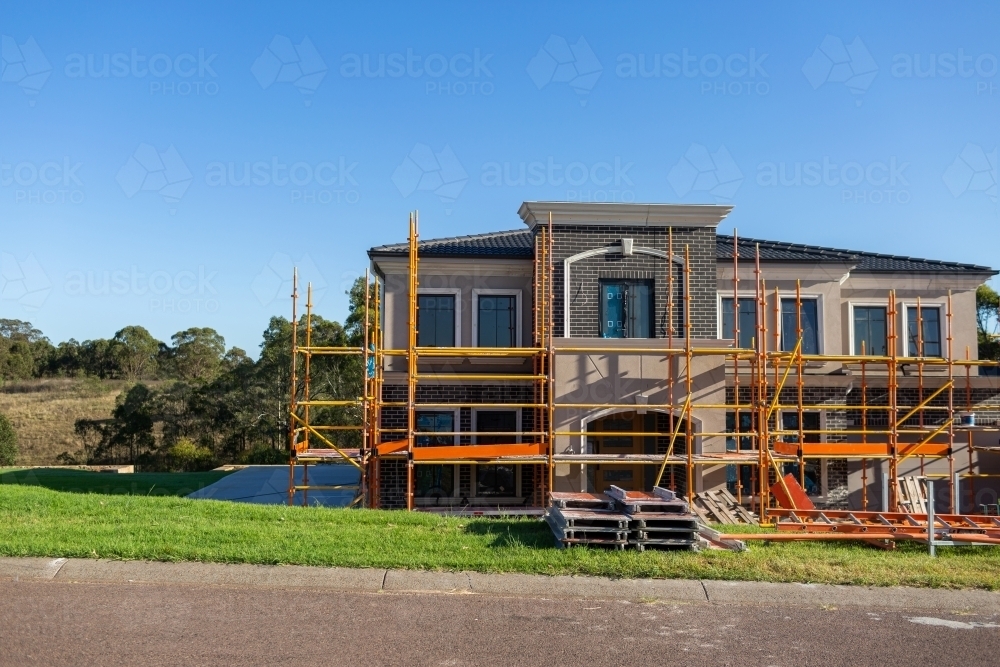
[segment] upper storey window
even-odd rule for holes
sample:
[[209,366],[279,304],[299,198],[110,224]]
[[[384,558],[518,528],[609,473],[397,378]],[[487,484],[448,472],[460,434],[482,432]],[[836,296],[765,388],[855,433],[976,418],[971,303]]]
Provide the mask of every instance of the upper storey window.
[[451,295],[428,295],[420,294],[418,298],[418,330],[417,345],[421,347],[455,347],[455,297]]
[[[741,348],[752,348],[756,337],[756,300],[752,297],[738,299],[739,317],[739,339],[736,344]],[[734,339],[734,302],[732,298],[721,298],[722,339]]]
[[797,308],[796,299],[792,298],[781,299],[781,347],[784,352],[793,352],[798,340],[797,330],[801,316],[802,338],[801,354],[819,354],[819,334],[818,301],[813,298],[804,298],[800,300],[801,308]]
[[918,310],[915,305],[906,307],[907,315],[907,326],[908,356],[942,357],[940,311],[939,307],[930,307],[924,306],[919,309],[919,327],[918,323]]
[[887,316],[885,307],[871,306],[854,306],[853,312],[854,354],[859,355],[863,354],[870,355],[883,356],[887,354]]
[[647,281],[630,281],[610,280],[600,282],[601,308],[601,335],[605,338],[650,338],[654,337],[653,326],[653,285]]
[[517,295],[478,295],[478,347],[495,347],[508,348],[516,346],[517,319],[516,315]]

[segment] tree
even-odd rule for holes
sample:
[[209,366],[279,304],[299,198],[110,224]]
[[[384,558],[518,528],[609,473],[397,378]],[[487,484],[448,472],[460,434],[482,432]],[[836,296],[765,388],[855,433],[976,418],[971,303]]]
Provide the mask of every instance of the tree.
[[30,322],[12,319],[0,319],[0,380],[15,380],[26,379],[40,375],[47,365],[49,360],[55,349],[41,331],[33,327]]
[[0,414],[0,466],[10,466],[14,465],[18,454],[17,435],[11,423],[4,415]]
[[113,355],[126,379],[133,381],[140,380],[149,375],[156,369],[156,357],[161,344],[144,328],[140,326],[127,326],[117,332],[112,340]]
[[173,360],[178,376],[186,381],[205,382],[218,375],[225,350],[225,339],[213,329],[192,327],[184,331],[179,332],[170,337],[173,344]]
[[986,283],[977,287],[976,296],[977,331],[979,354],[980,359],[1000,360],[1000,295]]

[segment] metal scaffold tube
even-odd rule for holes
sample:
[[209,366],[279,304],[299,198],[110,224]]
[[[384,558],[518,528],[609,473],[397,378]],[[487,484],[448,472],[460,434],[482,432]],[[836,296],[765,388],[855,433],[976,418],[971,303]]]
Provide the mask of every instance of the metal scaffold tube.
[[[310,485],[308,465],[344,461],[360,469],[358,503],[366,508],[385,506],[386,472],[405,470],[405,491],[392,481],[402,505],[411,511],[427,504],[417,498],[417,466],[452,465],[463,495],[468,488],[468,467],[488,464],[517,466],[518,493],[529,507],[541,508],[555,491],[557,466],[567,467],[588,486],[587,465],[656,465],[655,483],[683,493],[690,503],[703,490],[713,467],[728,467],[738,504],[748,502],[764,521],[781,488],[789,496],[784,472],[794,464],[798,486],[804,489],[820,462],[839,460],[860,462],[861,510],[869,509],[869,481],[878,481],[877,466],[888,465],[889,511],[900,507],[899,484],[907,459],[927,477],[948,477],[951,513],[961,511],[959,482],[987,476],[975,470],[971,432],[967,442],[968,469],[956,475],[956,369],[965,368],[965,410],[972,411],[972,368],[998,364],[955,355],[951,293],[945,305],[945,353],[935,358],[924,333],[927,306],[918,298],[908,316],[893,290],[886,297],[885,349],[871,348],[863,338],[854,354],[825,355],[815,341],[815,324],[806,324],[802,284],[766,287],[759,244],[754,244],[753,295],[740,293],[740,241],[733,229],[731,326],[723,325],[732,342],[700,341],[692,272],[693,247],[685,242],[682,257],[674,257],[674,228],[668,227],[663,239],[666,290],[664,320],[657,315],[653,337],[663,337],[662,345],[626,340],[608,345],[586,340],[575,342],[556,336],[556,264],[553,214],[536,227],[532,263],[530,346],[490,348],[459,340],[450,348],[420,346],[420,250],[418,213],[410,213],[406,288],[408,305],[405,348],[397,338],[396,349],[385,349],[383,313],[385,277],[377,270],[364,276],[363,317],[354,345],[336,346],[313,340],[313,287],[307,284],[304,319],[298,322],[298,273],[293,273],[288,447],[290,451],[288,503],[301,491],[304,504],[310,489],[341,487]],[[649,407],[664,415],[663,421],[634,422],[630,429],[601,432],[588,425],[589,414],[640,413],[636,403],[571,393],[559,400],[555,365],[560,355],[631,355],[656,369],[666,398]],[[315,395],[313,356],[347,360],[353,356],[361,366],[361,395],[356,398]],[[809,375],[824,364],[839,364],[860,379],[859,393],[833,402],[807,390]],[[475,410],[525,410],[516,428],[497,430],[467,422]],[[449,430],[418,428],[418,410],[454,411],[461,416]],[[717,364],[724,372],[726,397],[700,396],[699,375]],[[614,454],[604,443],[612,437],[654,438],[647,453]],[[848,424],[809,422],[810,412],[845,412]],[[719,410],[733,420],[724,428],[694,428]],[[707,446],[712,438],[733,439],[722,451]],[[949,473],[924,471],[934,461],[947,463]],[[498,364],[514,365],[523,359],[521,371],[496,371]],[[473,387],[499,387],[511,393],[499,396]],[[480,371],[463,363],[472,358],[488,365]],[[386,371],[397,390],[386,395]],[[556,450],[558,440],[581,443]],[[296,466],[303,465],[303,480],[296,484]],[[389,362],[405,356],[406,370]],[[911,369],[900,394],[900,375]],[[437,390],[449,387],[463,388],[456,394]],[[418,401],[420,384],[429,391]]]

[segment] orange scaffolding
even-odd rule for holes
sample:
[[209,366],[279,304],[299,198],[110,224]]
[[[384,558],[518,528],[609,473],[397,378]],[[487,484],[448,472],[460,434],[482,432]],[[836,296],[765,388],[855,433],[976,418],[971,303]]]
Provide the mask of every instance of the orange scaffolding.
[[[365,321],[361,347],[320,347],[312,345],[312,294],[307,286],[304,322],[293,326],[289,434],[290,459],[288,500],[291,505],[299,491],[304,505],[310,490],[351,488],[309,485],[308,465],[337,462],[359,468],[355,504],[380,508],[388,463],[405,464],[405,508],[420,509],[415,497],[416,466],[505,464],[529,470],[532,488],[523,506],[542,509],[554,487],[558,465],[658,465],[657,482],[678,491],[683,476],[683,492],[692,501],[699,467],[735,466],[737,498],[763,515],[775,504],[769,487],[784,482],[785,466],[797,464],[799,482],[804,485],[806,462],[837,459],[861,462],[861,511],[868,510],[869,465],[887,462],[889,487],[889,511],[897,510],[900,463],[907,461],[948,460],[948,486],[956,484],[955,454],[967,450],[970,481],[988,475],[974,472],[972,432],[960,443],[955,413],[956,369],[965,369],[965,411],[972,410],[972,368],[998,366],[998,362],[954,358],[951,296],[946,300],[946,354],[940,357],[925,356],[921,302],[916,303],[916,341],[906,340],[906,354],[898,355],[897,298],[891,290],[886,298],[887,346],[886,354],[828,355],[803,353],[802,294],[795,285],[795,348],[783,351],[776,321],[782,316],[780,291],[773,290],[775,327],[768,346],[767,289],[761,270],[759,246],[754,253],[755,326],[750,347],[740,347],[739,244],[733,231],[733,345],[707,348],[692,341],[689,247],[684,246],[680,333],[675,326],[673,229],[667,231],[667,309],[663,339],[648,339],[648,346],[597,346],[582,339],[556,344],[554,320],[555,304],[554,230],[551,218],[537,229],[533,260],[531,345],[524,347],[427,347],[418,345],[419,219],[413,212],[409,222],[406,348],[387,349],[384,345],[380,278],[366,276]],[[668,441],[664,454],[618,454],[557,451],[558,438],[601,439],[602,433],[556,428],[557,410],[635,412],[637,404],[560,401],[556,395],[556,361],[563,354],[655,355],[664,361],[667,403],[642,406],[666,413],[668,428],[662,431],[614,431],[615,436],[660,437]],[[522,409],[531,415],[531,428],[500,433],[469,430],[422,432],[417,425],[418,409]],[[312,357],[322,355],[358,355],[364,368],[361,397],[316,399],[310,379]],[[807,366],[836,363],[860,371],[859,403],[806,402]],[[530,386],[529,400],[503,402],[418,400],[421,383],[451,385],[471,382],[505,386]],[[733,398],[720,403],[699,402],[694,398],[693,363],[702,356],[720,357]],[[451,361],[475,359],[530,359],[530,371],[481,373],[446,368]],[[860,414],[860,427],[805,429],[804,412],[841,411]],[[405,359],[406,401],[385,400],[385,368],[394,359]],[[719,432],[693,431],[693,415],[720,410],[735,415],[734,428]],[[314,407],[354,407],[357,424],[316,424]],[[694,440],[711,436],[735,439],[735,451],[697,454]],[[899,404],[900,378],[911,367],[916,367],[916,402]],[[389,428],[383,422],[386,409],[405,410],[405,428]],[[430,445],[419,441],[432,435],[470,438],[468,444]],[[784,429],[777,417],[785,410],[798,415],[796,428]],[[297,323],[298,279],[293,277],[292,321]],[[510,437],[509,443],[473,444],[480,437]],[[741,468],[751,469],[751,489],[743,489]],[[957,515],[955,488],[951,487],[949,512]],[[751,415],[750,429],[741,427],[741,413]],[[885,392],[879,401],[872,400],[872,387]],[[344,445],[349,433],[355,433],[355,446]],[[794,374],[794,390],[783,394],[785,388]],[[303,466],[302,482],[296,482],[296,467]],[[945,394],[947,405],[931,404]],[[749,398],[741,399],[743,386]]]

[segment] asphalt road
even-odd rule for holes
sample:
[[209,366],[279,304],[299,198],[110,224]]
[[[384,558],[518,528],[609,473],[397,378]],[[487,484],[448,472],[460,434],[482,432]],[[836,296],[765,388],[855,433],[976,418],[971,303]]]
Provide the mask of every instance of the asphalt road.
[[0,580],[0,665],[428,665],[796,665],[996,665],[1000,648],[1000,615],[855,607],[843,608],[771,604],[649,603],[432,593],[354,593],[240,586],[133,583],[86,583]]

